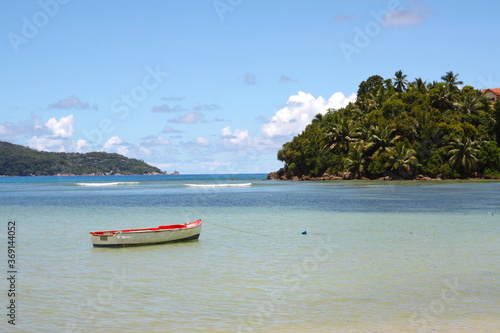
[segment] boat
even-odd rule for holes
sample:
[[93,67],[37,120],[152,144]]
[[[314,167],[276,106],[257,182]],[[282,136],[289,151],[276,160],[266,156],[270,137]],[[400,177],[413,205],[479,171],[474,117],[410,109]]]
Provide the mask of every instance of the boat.
[[170,242],[185,241],[198,239],[200,234],[203,220],[202,219],[184,224],[165,225],[154,228],[120,230],[104,231],[98,231],[90,232],[92,244],[97,247],[106,247],[129,246],[148,245],[165,243]]

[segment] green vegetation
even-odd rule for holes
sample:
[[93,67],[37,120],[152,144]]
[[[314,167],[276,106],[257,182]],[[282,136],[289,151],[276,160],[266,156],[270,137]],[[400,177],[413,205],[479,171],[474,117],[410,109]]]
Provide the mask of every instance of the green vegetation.
[[83,154],[77,153],[63,153],[43,152],[6,142],[0,141],[0,175],[13,176],[46,175],[71,174],[77,175],[92,174],[137,174],[162,173],[160,169],[149,165],[143,161],[128,158],[122,155],[102,152],[95,152]]
[[284,145],[276,156],[286,164],[278,174],[283,178],[300,177],[319,177],[325,174],[353,178],[369,178],[414,179],[420,176],[447,178],[500,177],[500,101],[492,105],[481,92],[468,85],[459,90],[458,86],[463,84],[452,71],[441,77],[443,81],[428,83],[419,77],[410,83],[403,71],[397,71],[393,79],[385,79],[378,75],[372,76],[360,84],[356,101],[339,110],[330,110],[324,115],[318,114],[303,132]]

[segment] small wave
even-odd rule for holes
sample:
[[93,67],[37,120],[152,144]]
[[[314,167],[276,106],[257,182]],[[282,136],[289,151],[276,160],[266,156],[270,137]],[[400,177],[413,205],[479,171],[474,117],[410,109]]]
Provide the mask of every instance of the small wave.
[[252,183],[242,183],[238,184],[183,184],[188,187],[203,188],[214,188],[233,187],[247,187],[252,186]]
[[110,182],[106,183],[76,183],[76,185],[81,186],[97,187],[108,186],[130,185],[137,185],[141,183],[139,182]]

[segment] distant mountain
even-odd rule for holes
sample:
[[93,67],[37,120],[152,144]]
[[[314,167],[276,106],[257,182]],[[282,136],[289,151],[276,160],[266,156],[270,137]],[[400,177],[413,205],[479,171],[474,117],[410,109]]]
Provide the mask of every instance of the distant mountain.
[[124,175],[137,174],[164,174],[159,168],[149,165],[143,161],[135,159],[128,158],[122,155],[114,153],[97,152],[85,153],[59,153],[39,151],[26,147],[6,142],[0,141],[0,176],[19,176],[42,175],[85,175],[94,174],[101,175],[120,174]]

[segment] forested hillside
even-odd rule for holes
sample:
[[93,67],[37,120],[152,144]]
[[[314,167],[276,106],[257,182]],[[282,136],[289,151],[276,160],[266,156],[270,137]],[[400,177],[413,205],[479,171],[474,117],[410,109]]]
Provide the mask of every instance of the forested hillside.
[[0,175],[15,176],[42,175],[72,174],[76,175],[93,174],[136,174],[163,173],[160,169],[149,165],[142,161],[128,158],[122,155],[102,152],[95,152],[83,154],[77,153],[62,153],[44,152],[6,142],[0,141]]
[[324,115],[318,114],[303,132],[285,144],[278,154],[278,159],[284,162],[285,166],[277,175],[283,179],[294,177],[305,178],[321,176],[325,174],[342,176],[346,179],[370,178],[413,179],[423,176],[445,178],[500,177],[500,100],[493,104],[478,90],[470,86],[459,88],[463,84],[452,71],[445,74],[440,82],[427,82],[420,78],[410,82],[402,71],[397,71],[393,79],[385,79],[378,75],[372,76],[360,84],[357,94],[357,101],[339,110],[330,110]]

